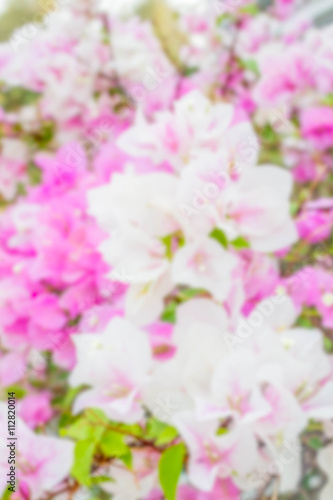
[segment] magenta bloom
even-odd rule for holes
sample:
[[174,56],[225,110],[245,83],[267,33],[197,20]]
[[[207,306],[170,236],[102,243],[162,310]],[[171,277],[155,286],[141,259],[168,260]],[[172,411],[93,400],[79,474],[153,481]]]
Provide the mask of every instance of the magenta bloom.
[[304,109],[301,113],[301,131],[303,136],[311,142],[314,147],[320,150],[324,150],[332,146],[333,142],[333,108],[324,106],[316,106],[314,107]]

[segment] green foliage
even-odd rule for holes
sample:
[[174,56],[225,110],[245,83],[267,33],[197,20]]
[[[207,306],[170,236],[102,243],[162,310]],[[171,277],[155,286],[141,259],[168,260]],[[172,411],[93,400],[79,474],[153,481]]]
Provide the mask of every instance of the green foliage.
[[12,492],[10,491],[6,488],[6,489],[3,494],[1,498],[1,500],[9,500],[11,497],[12,496]]
[[110,482],[111,480],[111,478],[107,476],[92,476],[91,479],[91,483],[94,485],[99,484],[105,482]]
[[181,301],[186,301],[188,300],[207,293],[204,289],[189,288],[184,290],[181,290],[178,296]]
[[98,443],[100,441],[103,434],[105,430],[105,427],[100,425],[95,425],[88,422],[86,418],[81,418],[66,429],[61,431],[61,436],[66,436],[78,441],[84,440],[88,440],[94,443]]
[[152,418],[147,422],[146,433],[146,438],[154,441],[156,446],[163,446],[168,444],[174,440],[178,435],[177,430],[173,427],[169,425],[154,418]]
[[166,259],[167,257],[170,261],[172,259],[172,255],[173,255],[172,251],[172,247],[173,235],[172,234],[161,238],[161,240],[164,244],[166,248]]
[[315,470],[311,470],[308,474],[306,474],[302,481],[302,485],[304,489],[308,492],[312,492],[310,491],[317,488],[315,487],[314,489],[313,484],[314,481],[316,485],[317,484],[322,484],[322,478],[320,474],[319,475],[319,471],[314,469]]
[[224,427],[220,427],[217,431],[217,433],[215,434],[220,435],[224,435],[228,433],[229,432],[228,428]]
[[29,163],[27,167],[27,172],[30,182],[31,185],[37,185],[41,183],[42,179],[42,173],[40,169],[35,164],[31,163]]
[[124,435],[111,430],[107,430],[103,435],[100,443],[100,447],[102,452],[104,456],[109,457],[120,457],[129,453],[129,448],[124,442]]
[[240,236],[232,241],[231,244],[235,247],[233,248],[239,249],[250,248],[250,245],[248,241],[244,238]]
[[273,145],[279,142],[279,138],[276,132],[272,126],[273,125],[267,124],[262,128],[262,129],[260,133],[260,138],[264,145]]
[[232,22],[236,19],[229,13],[226,12],[221,14],[217,17],[216,22],[217,26]]
[[61,429],[60,435],[72,438],[77,441],[75,449],[75,457],[72,472],[73,477],[81,484],[88,486],[92,485],[92,481],[99,482],[106,480],[104,479],[94,479],[90,476],[95,454],[101,454],[106,458],[120,458],[130,469],[132,462],[131,449],[125,444],[126,433],[133,435],[131,431],[138,432],[137,427],[141,430],[139,426],[121,426],[121,424],[114,424],[115,429],[103,412],[97,409],[89,409],[73,423],[65,429]]
[[248,5],[239,8],[239,12],[240,12],[243,14],[247,14],[253,16],[260,14],[260,10],[259,6],[255,3]]
[[8,89],[4,89],[0,91],[0,106],[7,112],[13,112],[19,110],[21,107],[33,104],[39,99],[41,94],[32,90],[18,86],[16,87],[12,87]]
[[314,450],[320,450],[323,446],[322,440],[317,436],[311,436],[307,441],[307,446]]
[[92,483],[90,475],[94,456],[95,448],[95,443],[89,439],[76,442],[74,457],[74,461],[71,472],[72,476],[82,485],[90,486]]
[[25,141],[26,141],[29,147],[39,149],[45,149],[50,143],[53,139],[55,131],[55,127],[54,123],[50,121],[42,122],[41,128],[37,131],[25,137]]
[[240,64],[243,69],[250,71],[256,75],[258,78],[260,75],[260,73],[258,65],[256,61],[252,59],[249,59],[245,60],[240,60]]
[[183,76],[187,77],[191,76],[196,73],[199,69],[199,68],[194,66],[194,67],[189,66],[184,68],[182,74],[183,72]]
[[333,352],[333,341],[329,338],[325,336],[323,340],[324,344],[324,348],[327,353],[332,354]]
[[324,97],[322,98],[321,103],[323,105],[329,106],[333,107],[333,93],[329,93]]
[[91,425],[108,425],[109,420],[103,411],[99,409],[95,408],[90,408],[85,411],[85,417],[87,421]]
[[300,209],[300,205],[298,201],[292,201],[290,204],[290,213],[293,217],[297,215]]
[[173,427],[167,425],[162,431],[155,441],[156,446],[161,446],[166,445],[173,441],[178,435],[178,434],[177,430]]
[[15,394],[16,399],[21,399],[25,396],[27,391],[22,387],[14,384],[15,385],[11,385],[6,388],[5,393],[6,394],[14,392]]
[[159,463],[159,477],[162,488],[165,496],[167,500],[175,500],[178,481],[183,467],[184,460],[186,453],[185,446],[181,443],[164,450]]
[[225,234],[221,229],[217,228],[215,228],[210,234],[209,236],[214,239],[218,242],[225,248],[229,247],[228,246],[228,242],[227,238]]
[[312,432],[316,431],[321,432],[323,431],[323,424],[320,422],[310,419],[310,421],[308,424],[305,432]]
[[68,388],[68,389],[65,395],[61,400],[59,403],[59,407],[64,411],[70,410],[71,406],[72,405],[74,400],[82,389],[84,387],[80,386],[78,387],[72,388]]
[[305,328],[313,328],[313,325],[310,319],[305,317],[300,317],[297,321],[296,326],[299,326]]
[[176,314],[177,302],[173,301],[166,306],[166,307],[164,311],[161,316],[161,320],[165,322],[172,323],[174,324],[176,321]]

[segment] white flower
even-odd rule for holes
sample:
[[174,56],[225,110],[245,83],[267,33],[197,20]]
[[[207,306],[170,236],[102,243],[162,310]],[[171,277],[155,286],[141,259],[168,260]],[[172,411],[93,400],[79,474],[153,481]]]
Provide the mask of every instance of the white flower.
[[142,387],[147,381],[152,361],[150,345],[145,334],[130,324],[127,320],[117,317],[112,320],[102,334],[83,334],[72,337],[75,344],[77,357],[77,363],[69,378],[70,386],[76,386],[88,383],[92,388],[79,395],[74,406],[74,412],[78,413],[83,409],[89,407],[101,408],[108,415],[110,419],[125,422],[136,422],[144,415],[140,404]]

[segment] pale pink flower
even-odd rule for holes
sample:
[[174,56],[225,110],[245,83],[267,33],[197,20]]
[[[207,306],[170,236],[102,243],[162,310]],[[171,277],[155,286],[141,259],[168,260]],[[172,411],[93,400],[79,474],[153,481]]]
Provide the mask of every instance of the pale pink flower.
[[175,284],[186,285],[195,288],[202,288],[208,291],[219,301],[225,300],[231,287],[232,276],[232,270],[237,266],[237,258],[233,255],[225,250],[220,244],[211,238],[205,238],[200,240],[188,243],[177,251],[172,264],[173,280]]
[[[113,494],[114,500],[137,500],[138,498],[148,500],[154,500],[154,496],[150,496],[159,486],[157,465],[160,456],[156,451],[141,449],[133,451],[133,464],[131,469],[126,468],[122,462],[116,461],[110,468],[110,475],[112,478],[112,482],[107,482],[103,483],[103,489],[107,492]],[[160,489],[158,494],[161,495]]]
[[[39,500],[45,493],[50,492],[68,476],[74,459],[74,443],[68,440],[49,436],[37,435],[33,432],[25,425],[24,421],[19,418],[17,420],[17,436],[19,441],[12,441],[8,440],[1,443],[0,454],[0,460],[1,478],[0,489],[3,490],[6,484],[9,468],[8,461],[9,451],[8,444],[14,443],[16,451],[16,475],[18,482],[18,486],[23,498],[28,498],[32,500]],[[7,408],[5,404],[1,404],[0,417],[2,427],[6,427],[7,417]]]
[[326,149],[332,146],[333,140],[333,111],[332,107],[318,106],[316,107],[310,107],[302,110],[300,116],[301,128],[301,132],[305,139],[309,140],[313,147],[320,150]]
[[76,348],[77,358],[77,363],[70,377],[70,386],[76,386],[87,383],[91,388],[79,395],[74,406],[74,412],[77,413],[86,408],[92,407],[101,408],[111,419],[126,422],[132,422],[139,421],[144,414],[140,404],[142,387],[147,382],[152,362],[152,355],[148,339],[144,333],[137,329],[124,319],[115,316],[102,333],[74,335],[73,339]]
[[155,114],[155,123],[149,123],[138,113],[134,127],[128,129],[120,138],[118,142],[119,146],[130,155],[140,157],[150,158],[157,164],[166,160],[178,171],[190,161],[192,154],[204,148],[213,151],[217,151],[225,132],[230,125],[233,115],[233,107],[226,104],[218,104],[214,105],[200,91],[194,91],[187,94],[179,100],[174,102],[173,112],[166,111]]
[[53,411],[51,407],[51,393],[46,391],[36,393],[29,393],[20,401],[19,410],[19,414],[22,419],[29,427],[33,429],[41,425],[45,424],[51,419],[53,415]]
[[[218,425],[218,420],[212,420],[205,422],[198,422],[190,412],[180,414],[175,420],[175,424],[186,444],[190,452],[190,456],[188,468],[188,474],[189,480],[194,486],[203,491],[211,491],[217,477],[229,477],[234,469],[241,476],[245,476],[255,467],[257,455],[257,449],[255,440],[250,431],[246,428],[240,428],[236,431],[231,431],[223,435],[217,435]],[[251,455],[251,463],[245,459],[245,451]]]

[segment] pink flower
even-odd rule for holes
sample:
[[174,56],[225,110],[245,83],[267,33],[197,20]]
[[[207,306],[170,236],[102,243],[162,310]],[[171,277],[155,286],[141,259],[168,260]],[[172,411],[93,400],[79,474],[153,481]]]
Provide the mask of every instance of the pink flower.
[[[175,419],[175,424],[189,449],[190,455],[188,470],[189,481],[198,489],[205,492],[210,492],[214,486],[216,480],[218,476],[226,477],[230,476],[232,470],[236,469],[240,476],[246,475],[253,469],[257,458],[257,452],[255,440],[253,436],[249,430],[245,428],[229,432],[223,435],[216,435],[218,424],[217,420],[201,422],[194,419],[190,412],[184,412]],[[247,453],[251,453],[252,463],[246,460],[245,453],[245,449]]]
[[285,19],[292,15],[294,10],[295,10],[298,3],[298,0],[276,0],[272,9],[276,16],[280,18]]
[[26,422],[29,427],[33,429],[48,422],[53,416],[53,411],[51,407],[51,393],[46,391],[38,393],[29,393],[20,401],[19,412],[20,417]]
[[333,217],[332,213],[326,213],[319,211],[304,211],[299,217],[297,221],[296,220],[298,230],[301,238],[304,239],[310,243],[317,243],[328,238],[331,232]]
[[43,182],[44,186],[55,184],[64,184],[68,187],[73,186],[84,173],[87,167],[87,154],[80,143],[72,142],[61,147],[57,152],[55,156],[45,153],[40,153],[36,155],[35,160],[36,164],[42,169],[43,175]]
[[6,387],[19,382],[22,378],[26,370],[27,356],[23,353],[19,351],[14,350],[4,355],[0,355],[0,380],[1,386]]
[[315,80],[313,70],[314,60],[313,55],[303,44],[297,43],[287,47],[281,44],[271,44],[264,48],[263,53],[259,55],[260,62],[261,78],[254,91],[254,95],[256,102],[262,105],[279,105],[285,103],[289,105],[305,91],[315,86]]
[[333,140],[333,108],[325,106],[317,106],[304,109],[301,113],[300,118],[302,135],[311,142],[314,147],[320,150],[326,149],[332,146]]
[[[316,307],[318,311],[322,316],[323,326],[329,328],[333,328],[333,276],[327,271],[318,267],[306,266],[297,273],[286,280],[288,286],[290,286],[291,292],[296,303],[310,307]],[[328,262],[332,265],[331,260]]]
[[[38,500],[47,492],[52,492],[55,487],[64,480],[69,473],[71,468],[74,456],[74,443],[68,440],[35,434],[25,425],[24,421],[19,418],[17,420],[17,433],[18,441],[13,441],[16,451],[16,470],[19,488],[21,494],[23,499]],[[1,472],[0,491],[4,489],[9,468],[8,463],[9,449],[7,444],[12,442],[7,440],[1,443],[0,452],[0,468]],[[0,415],[1,428],[4,428],[7,421],[7,408],[5,404],[1,404]]]
[[240,491],[235,485],[231,479],[223,479],[219,478],[216,481],[211,491],[207,492],[203,492],[189,485],[181,485],[178,489],[177,496],[177,500],[239,500],[240,496]]
[[176,351],[176,348],[172,341],[173,325],[167,323],[157,322],[159,323],[154,323],[144,328],[148,331],[150,337],[150,341],[155,359],[161,361],[170,359]]
[[6,200],[12,200],[15,196],[17,192],[18,183],[23,181],[25,183],[27,179],[26,171],[27,163],[27,152],[25,144],[19,140],[7,139],[2,139],[2,148],[0,162],[0,195]]
[[177,80],[177,72],[166,56],[159,41],[155,35],[150,23],[140,21],[137,17],[126,21],[114,20],[111,33],[114,58],[113,64],[127,92],[135,102],[140,104],[148,115],[160,110],[168,108],[175,96]]

